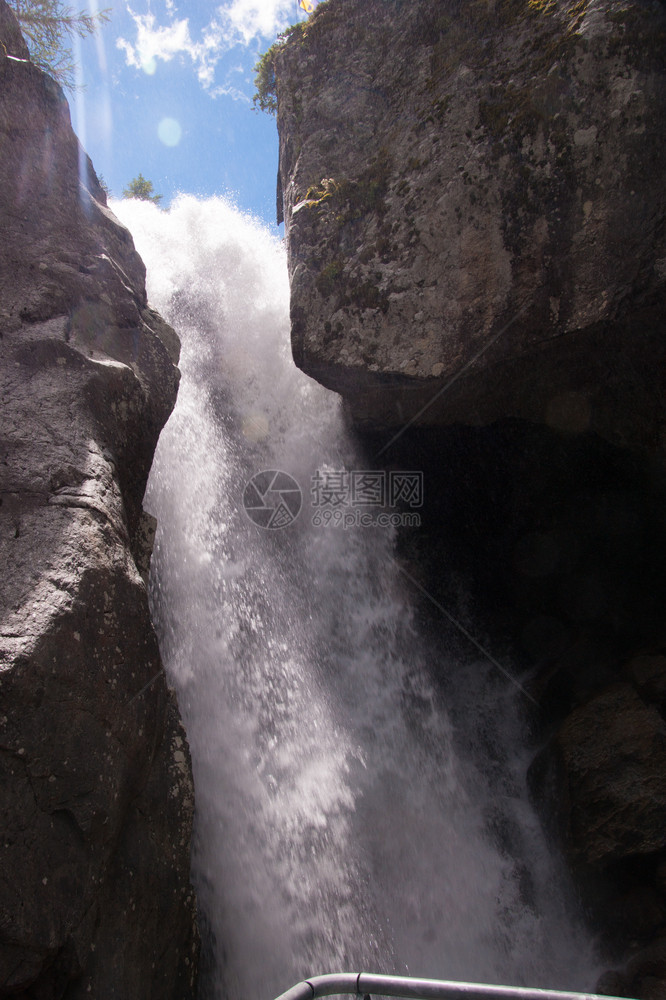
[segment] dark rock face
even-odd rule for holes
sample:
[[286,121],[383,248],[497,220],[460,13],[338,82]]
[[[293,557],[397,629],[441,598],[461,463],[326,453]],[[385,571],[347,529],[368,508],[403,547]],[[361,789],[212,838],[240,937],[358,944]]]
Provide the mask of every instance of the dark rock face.
[[193,804],[189,753],[174,699],[165,682],[140,569],[146,570],[148,521],[140,506],[157,438],[176,400],[178,341],[173,331],[146,305],[144,268],[128,233],[111,214],[91,166],[71,130],[68,108],[59,87],[30,64],[12,13],[0,0],[0,33],[8,54],[0,56],[0,367],[3,418],[0,427],[0,761],[2,797],[0,816],[0,997],[193,997],[197,952],[194,897],[189,882],[189,851]]
[[490,421],[511,415],[568,429],[593,429],[618,442],[660,443],[664,416],[660,398],[666,277],[664,151],[666,13],[662,4],[550,0],[436,3],[371,0],[361,4],[329,0],[283,48],[276,61],[281,184],[289,254],[293,353],[299,367],[346,398],[357,425],[368,429]]
[[655,853],[666,849],[666,828],[663,821],[666,814],[666,724],[658,711],[644,702],[629,684],[617,684],[607,688],[571,713],[558,731],[555,744],[566,783],[565,794],[569,802],[567,835],[573,849],[591,864],[606,863],[623,857]]
[[[453,662],[468,663],[472,649],[464,632],[452,635],[448,612],[516,679],[516,694],[524,711],[526,734],[536,753],[529,772],[529,787],[548,831],[567,857],[596,934],[601,931],[604,961],[620,966],[666,936],[666,817],[664,685],[666,680],[666,559],[666,472],[656,459],[619,448],[591,434],[570,435],[522,421],[506,420],[486,427],[412,428],[386,448],[386,435],[363,436],[369,454],[382,467],[423,471],[424,495],[420,529],[404,529],[398,542],[398,560],[414,581],[420,620]],[[484,678],[488,666],[479,655],[479,666],[448,668],[440,680],[445,693],[457,682],[474,689],[476,668]],[[605,980],[599,990],[631,997],[652,997],[645,976],[633,972],[615,989]]]
[[434,602],[478,633],[521,680],[537,755],[529,776],[535,800],[570,860],[596,927],[603,929],[610,962],[624,967],[599,983],[605,992],[644,998],[666,996],[663,943],[666,938],[666,628],[666,478],[663,455],[666,288],[666,187],[663,173],[666,106],[666,10],[662,3],[546,0],[497,0],[493,3],[413,0],[328,1],[279,49],[275,61],[280,139],[279,197],[288,241],[293,358],[308,374],[341,393],[376,465],[423,471],[425,492],[421,532],[403,533],[399,548],[412,577]]

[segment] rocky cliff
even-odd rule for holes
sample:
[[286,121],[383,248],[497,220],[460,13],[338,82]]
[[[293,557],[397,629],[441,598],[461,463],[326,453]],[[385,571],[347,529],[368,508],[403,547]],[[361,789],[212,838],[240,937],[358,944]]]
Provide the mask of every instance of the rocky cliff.
[[424,471],[425,495],[420,532],[403,532],[399,552],[428,608],[447,608],[520,678],[535,755],[529,776],[532,792],[551,831],[566,853],[595,927],[603,930],[606,961],[622,968],[599,983],[604,992],[644,998],[666,997],[666,625],[666,478],[663,453],[666,289],[665,217],[666,13],[663,3],[553,0],[328,0],[274,52],[280,145],[278,213],[284,215],[289,260],[293,354],[298,366],[341,394],[368,446],[368,463]]
[[193,996],[197,951],[194,898],[189,882],[189,850],[193,805],[189,752],[174,698],[166,683],[149,614],[145,581],[153,525],[140,506],[157,438],[176,400],[179,340],[146,302],[144,269],[128,233],[111,214],[90,162],[72,132],[67,104],[59,87],[32,65],[12,13],[0,0],[0,373],[2,400],[0,431],[0,788],[0,997],[184,998]]
[[373,0],[361,4],[330,0],[279,50],[276,62],[281,190],[289,256],[293,352],[297,365],[346,397],[359,427],[402,426],[408,418],[422,425],[491,420],[510,415],[567,427],[590,427],[621,441],[660,442],[664,415],[659,403],[664,355],[661,327],[666,283],[664,148],[666,13],[661,3],[551,0],[449,0],[437,3]]

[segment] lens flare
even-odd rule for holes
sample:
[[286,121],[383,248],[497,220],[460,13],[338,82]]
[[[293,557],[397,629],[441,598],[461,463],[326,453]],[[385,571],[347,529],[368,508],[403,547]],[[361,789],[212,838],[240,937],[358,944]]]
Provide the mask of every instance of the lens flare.
[[179,122],[175,118],[165,117],[160,122],[157,129],[159,138],[162,143],[169,147],[175,147],[180,142],[182,134],[182,129]]

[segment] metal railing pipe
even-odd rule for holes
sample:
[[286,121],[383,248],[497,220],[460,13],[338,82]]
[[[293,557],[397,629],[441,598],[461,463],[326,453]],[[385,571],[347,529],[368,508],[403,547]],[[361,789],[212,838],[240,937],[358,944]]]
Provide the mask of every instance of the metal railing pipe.
[[624,998],[614,998],[586,993],[437,980],[382,975],[366,973],[341,973],[313,977],[298,984],[281,995],[277,1000],[312,1000],[316,998],[342,994],[374,995],[404,998],[408,1000],[624,1000]]
[[360,975],[357,973],[341,973],[337,974],[321,975],[297,984],[280,996],[277,1000],[313,1000],[313,998],[342,994],[357,994]]

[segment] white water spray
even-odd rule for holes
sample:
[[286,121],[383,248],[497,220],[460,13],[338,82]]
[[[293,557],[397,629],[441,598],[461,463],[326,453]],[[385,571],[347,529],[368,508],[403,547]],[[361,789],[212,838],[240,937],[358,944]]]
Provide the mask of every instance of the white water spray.
[[[448,624],[442,621],[442,643],[436,652],[419,636],[388,530],[313,526],[309,497],[312,476],[323,467],[352,469],[362,464],[343,428],[338,399],[294,369],[289,350],[287,277],[283,248],[260,226],[219,199],[202,202],[183,196],[167,214],[139,201],[114,204],[148,266],[148,296],[183,339],[182,382],[176,409],[160,440],[145,504],[160,520],[153,565],[153,608],[167,670],[177,691],[193,755],[197,808],[193,872],[214,967],[204,993],[219,1000],[267,1000],[306,976],[335,971],[366,971],[571,989],[591,989],[596,972],[590,944],[568,911],[558,862],[551,858],[525,794],[514,689],[489,666],[469,671],[477,690],[457,690],[453,725],[431,673],[455,670],[444,654]],[[281,530],[265,530],[252,523],[241,505],[246,481],[264,469],[283,469],[299,482],[305,498],[298,520]],[[484,738],[491,748],[485,767],[455,749]]]

